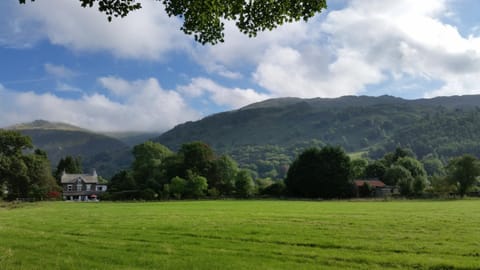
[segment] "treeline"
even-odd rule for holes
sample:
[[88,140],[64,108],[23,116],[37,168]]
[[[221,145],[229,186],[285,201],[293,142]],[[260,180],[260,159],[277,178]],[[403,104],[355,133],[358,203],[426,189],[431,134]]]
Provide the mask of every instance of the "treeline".
[[[264,163],[259,164],[255,167],[238,165],[229,155],[217,155],[210,146],[202,142],[184,143],[176,153],[158,143],[148,141],[133,147],[134,159],[129,169],[118,172],[108,182],[109,190],[101,196],[105,200],[148,200],[222,198],[228,197],[245,198],[259,196],[309,198],[348,198],[358,196],[366,197],[375,196],[375,188],[367,183],[360,187],[354,184],[354,179],[377,179],[384,182],[391,189],[399,192],[391,195],[407,197],[461,196],[479,194],[480,162],[474,155],[465,155],[451,159],[446,162],[437,156],[430,154],[418,159],[413,151],[407,148],[397,148],[378,159],[365,158],[351,159],[341,147],[324,146],[320,141],[313,142],[318,145],[302,150],[298,147],[290,149],[291,153],[298,153],[293,161],[289,162],[286,156],[270,154],[273,149],[267,145],[263,150],[271,150],[261,153],[261,148],[247,148],[244,153],[236,153],[247,159],[265,159]],[[81,173],[81,162],[80,158],[66,157],[61,159],[53,173],[50,166],[46,153],[38,149],[34,150],[30,138],[13,131],[0,130],[0,193],[5,199],[28,198],[39,200],[60,198],[61,190],[59,181],[61,172]]]
[[440,159],[430,155],[419,161],[410,149],[398,148],[377,160],[359,159],[351,160],[341,148],[327,146],[321,149],[315,148],[308,149],[298,156],[290,168],[286,180],[287,194],[301,197],[320,198],[343,198],[357,196],[370,197],[375,195],[375,187],[369,185],[365,180],[363,186],[358,187],[351,181],[355,179],[376,179],[384,182],[393,191],[398,189],[398,194],[392,191],[391,195],[420,198],[425,197],[464,196],[469,193],[476,196],[480,195],[480,161],[474,156],[466,154],[462,156],[450,159],[445,166]]
[[130,169],[121,171],[113,176],[109,184],[109,192],[104,198],[115,200],[127,200],[136,199],[151,200],[175,198],[174,199],[212,197],[240,197],[244,198],[252,196],[256,193],[257,187],[249,171],[240,169],[235,161],[227,155],[217,156],[207,144],[200,142],[184,143],[176,154],[161,144],[148,141],[133,148],[134,160]]
[[377,160],[363,159],[351,159],[342,148],[329,146],[309,148],[298,154],[296,159],[285,169],[287,175],[282,179],[263,178],[251,173],[251,168],[240,168],[234,160],[227,155],[217,156],[207,144],[200,142],[184,143],[178,152],[174,153],[164,146],[153,142],[146,142],[135,147],[133,151],[135,158],[130,170],[120,172],[111,178],[108,199],[121,200],[140,199],[144,200],[198,198],[239,197],[243,198],[257,196],[311,198],[349,198],[357,196],[367,197],[375,196],[375,187],[369,186],[368,181],[360,188],[353,183],[357,179],[377,179],[384,182],[390,189],[399,191],[390,195],[413,198],[448,196],[464,196],[470,192],[474,193],[479,191],[477,178],[480,174],[480,164],[476,156],[466,155],[452,159],[445,165],[440,158],[429,155],[419,161],[410,149],[398,148]]

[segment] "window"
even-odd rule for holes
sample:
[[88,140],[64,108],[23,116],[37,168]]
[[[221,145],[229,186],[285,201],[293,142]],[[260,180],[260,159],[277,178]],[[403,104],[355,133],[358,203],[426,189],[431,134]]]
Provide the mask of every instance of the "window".
[[67,187],[67,191],[72,191],[72,185],[68,185]]
[[97,191],[102,191],[103,189],[103,187],[101,186],[97,186]]
[[91,189],[91,184],[87,184],[86,187],[86,191],[90,191]]
[[79,183],[77,185],[77,191],[81,191],[82,189],[82,185],[83,184]]

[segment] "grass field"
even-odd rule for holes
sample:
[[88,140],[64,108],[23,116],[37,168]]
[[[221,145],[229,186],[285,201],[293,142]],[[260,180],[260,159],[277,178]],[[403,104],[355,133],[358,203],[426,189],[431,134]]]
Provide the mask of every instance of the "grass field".
[[294,201],[209,201],[142,203],[69,203],[65,202],[26,204],[18,208],[0,207],[0,269],[240,269],[480,269],[480,200],[463,200],[457,201],[330,202]]

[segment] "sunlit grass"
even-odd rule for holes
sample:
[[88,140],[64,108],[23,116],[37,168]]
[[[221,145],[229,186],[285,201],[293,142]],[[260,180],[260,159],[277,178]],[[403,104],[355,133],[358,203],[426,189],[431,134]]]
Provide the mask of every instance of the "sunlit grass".
[[363,158],[363,156],[367,153],[369,152],[366,151],[357,151],[359,152],[354,152],[348,153],[348,156],[351,157],[349,158],[353,160],[355,159],[359,159]]
[[293,201],[203,201],[147,203],[69,203],[65,202],[30,204],[17,208],[0,207],[0,269],[480,269],[480,201],[476,200],[453,201],[333,202]]

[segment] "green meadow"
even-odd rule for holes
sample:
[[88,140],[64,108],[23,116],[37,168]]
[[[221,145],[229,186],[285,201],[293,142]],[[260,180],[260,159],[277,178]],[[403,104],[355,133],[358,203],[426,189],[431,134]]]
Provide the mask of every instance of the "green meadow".
[[188,201],[145,203],[76,203],[60,202],[11,205],[0,205],[0,269],[231,269],[474,269],[480,269],[480,200],[429,201],[251,201],[226,200],[222,201]]

